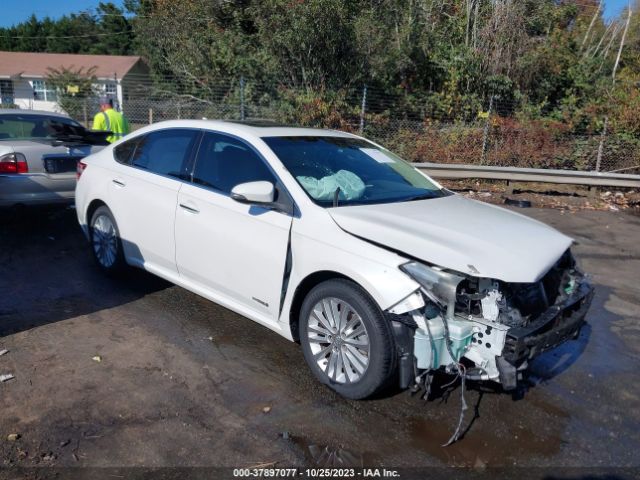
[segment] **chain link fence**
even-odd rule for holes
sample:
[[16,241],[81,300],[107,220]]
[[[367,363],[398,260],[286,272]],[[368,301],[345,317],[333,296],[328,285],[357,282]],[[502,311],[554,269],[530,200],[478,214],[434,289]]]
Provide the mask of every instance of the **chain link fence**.
[[[640,169],[640,138],[610,131],[578,131],[563,123],[517,119],[514,102],[497,99],[467,101],[444,108],[434,100],[436,94],[422,98],[380,91],[368,87],[346,88],[338,91],[298,89],[279,84],[273,85],[243,79],[212,84],[181,78],[152,79],[133,76],[122,79],[123,97],[121,108],[134,130],[146,125],[172,119],[209,119],[273,121],[280,124],[337,129],[360,134],[387,147],[409,161],[580,170],[616,171],[623,173],[638,173]],[[98,108],[97,99],[76,99],[77,106],[67,109],[70,114],[88,125]]]

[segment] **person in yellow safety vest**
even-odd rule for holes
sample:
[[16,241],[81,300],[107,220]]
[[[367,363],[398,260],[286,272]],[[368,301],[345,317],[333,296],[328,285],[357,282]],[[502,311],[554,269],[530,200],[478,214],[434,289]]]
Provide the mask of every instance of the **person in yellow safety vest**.
[[128,120],[121,113],[113,109],[112,100],[107,97],[100,97],[100,109],[101,111],[96,114],[93,121],[93,130],[109,131],[113,133],[105,139],[111,144],[120,139],[130,132]]

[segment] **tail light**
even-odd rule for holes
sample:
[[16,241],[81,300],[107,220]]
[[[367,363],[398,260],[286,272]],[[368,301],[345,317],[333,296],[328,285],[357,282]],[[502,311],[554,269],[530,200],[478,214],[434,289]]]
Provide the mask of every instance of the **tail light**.
[[23,154],[19,153],[11,153],[0,156],[0,174],[11,174],[28,173],[28,166],[26,158]]
[[77,164],[76,178],[79,180],[84,170],[86,169],[87,165],[87,164],[81,161],[78,161]]

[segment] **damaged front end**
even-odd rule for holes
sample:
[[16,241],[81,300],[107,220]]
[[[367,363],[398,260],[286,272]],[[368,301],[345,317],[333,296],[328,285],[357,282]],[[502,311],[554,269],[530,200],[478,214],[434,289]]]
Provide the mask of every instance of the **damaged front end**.
[[493,279],[479,278],[452,272],[418,262],[410,262],[401,267],[404,272],[416,280],[421,286],[420,290],[387,311],[395,334],[399,353],[400,383],[404,389],[419,382],[424,374],[441,368],[458,372],[462,357],[475,364],[466,371],[466,379],[499,382],[505,390],[515,389],[532,358],[578,335],[593,296],[593,287],[577,267],[571,253],[568,249],[548,272],[535,283],[509,283]]

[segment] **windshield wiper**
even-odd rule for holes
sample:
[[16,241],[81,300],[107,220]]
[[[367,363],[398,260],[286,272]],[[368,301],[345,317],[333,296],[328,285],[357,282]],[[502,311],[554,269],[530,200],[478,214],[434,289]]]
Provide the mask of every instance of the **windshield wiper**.
[[413,201],[426,199],[430,199],[437,198],[437,194],[435,194],[432,192],[428,193],[424,193],[414,196],[406,198],[402,201]]

